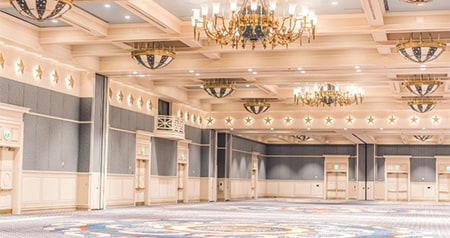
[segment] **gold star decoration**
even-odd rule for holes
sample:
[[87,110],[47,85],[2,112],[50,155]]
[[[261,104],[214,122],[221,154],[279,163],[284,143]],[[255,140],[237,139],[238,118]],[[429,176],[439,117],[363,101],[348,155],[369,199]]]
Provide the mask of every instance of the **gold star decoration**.
[[186,112],[185,116],[185,120],[188,121],[191,117],[189,112]]
[[353,117],[350,115],[346,117],[346,122],[348,125],[352,125],[354,121],[354,117]]
[[152,104],[151,100],[148,100],[146,104],[147,109],[148,111],[152,110]]
[[397,122],[397,118],[395,116],[391,115],[388,119],[388,122],[391,124],[396,124]]
[[184,113],[182,110],[179,110],[178,113],[178,117],[181,118],[183,117]]
[[212,125],[214,122],[214,118],[210,117],[209,117],[205,120],[207,120],[207,125]]
[[51,80],[52,84],[56,85],[57,83],[58,85],[59,80],[59,76],[57,71],[55,69],[51,75]]
[[66,87],[70,89],[72,89],[74,86],[74,80],[71,74],[68,78],[67,76],[66,83]]
[[333,124],[334,119],[330,116],[328,116],[325,118],[325,122],[328,126],[329,125]]
[[18,73],[23,74],[24,72],[24,67],[25,67],[23,62],[21,58],[16,64],[17,70]]
[[108,96],[110,100],[112,98],[113,92],[111,88],[109,88],[108,92]]
[[291,125],[292,123],[292,119],[293,121],[292,117],[288,116],[287,115],[284,119],[285,126],[286,125]]
[[117,101],[121,103],[123,100],[124,95],[123,95],[122,91],[120,91],[118,92],[116,98],[117,96]]
[[0,66],[3,70],[4,67],[5,59],[2,53],[0,53]]
[[304,118],[304,121],[306,125],[311,125],[312,124],[313,118],[309,116],[308,116]]
[[41,80],[42,78],[42,69],[40,65],[37,65],[35,68],[35,79],[37,80]]
[[127,98],[128,103],[130,106],[134,104],[134,99],[133,95],[129,95]]
[[265,117],[264,119],[264,123],[267,125],[271,125],[272,123],[272,118],[268,117]]
[[202,124],[203,120],[201,116],[199,116],[198,121],[199,124]]
[[232,119],[229,115],[226,119],[225,117],[225,122],[227,125],[231,125],[233,122],[233,117]]
[[371,115],[371,117],[370,115],[367,119],[367,123],[371,125],[375,123],[375,117]]
[[245,124],[247,125],[251,125],[253,121],[253,118],[249,117],[246,117],[244,120]]
[[192,117],[192,122],[195,122],[197,120],[197,116],[194,114]]
[[419,118],[414,115],[411,117],[410,118],[410,124],[417,124],[419,119]]
[[435,115],[432,119],[433,124],[440,124],[440,122],[441,118],[437,115]]
[[142,97],[139,97],[137,101],[138,108],[142,108],[144,103]]

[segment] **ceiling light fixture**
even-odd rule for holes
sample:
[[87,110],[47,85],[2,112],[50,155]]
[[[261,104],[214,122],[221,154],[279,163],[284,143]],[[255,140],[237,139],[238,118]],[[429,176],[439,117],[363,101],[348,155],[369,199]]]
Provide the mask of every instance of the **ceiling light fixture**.
[[429,40],[425,42],[422,38],[422,33],[419,34],[419,40],[413,40],[413,33],[411,33],[410,38],[407,42],[400,43],[396,45],[398,51],[404,58],[416,63],[423,63],[428,62],[434,60],[440,56],[446,48],[446,44],[438,41],[434,41],[430,33],[429,36]]
[[293,135],[294,138],[300,141],[304,142],[313,140],[312,138],[306,135]]
[[421,113],[425,113],[433,110],[437,104],[435,100],[433,100],[429,97],[415,97],[413,100],[409,101],[408,102],[408,106],[413,110],[416,112]]
[[220,9],[220,4],[216,3],[213,6],[212,16],[208,16],[208,6],[204,6],[200,9],[193,9],[192,24],[194,28],[194,36],[196,40],[200,40],[200,31],[203,30],[208,38],[208,42],[212,40],[223,46],[230,45],[238,50],[239,46],[245,48],[247,42],[251,42],[252,50],[259,40],[265,49],[269,44],[272,49],[278,45],[285,46],[298,40],[302,45],[302,38],[306,38],[308,42],[315,38],[315,30],[317,22],[314,12],[309,10],[305,7],[302,8],[302,12],[298,14],[295,12],[296,4],[289,4],[288,16],[284,16],[280,18],[274,15],[277,5],[276,0],[269,0],[269,4],[264,0],[243,0],[242,4],[238,10],[237,0],[230,0],[230,18],[228,19],[223,15],[219,15]]
[[73,5],[72,0],[10,0],[11,5],[17,10],[19,14],[37,21],[43,21],[50,20],[61,17],[64,13],[71,9]]
[[248,99],[248,101],[243,104],[244,108],[250,113],[257,115],[258,115],[265,112],[270,108],[270,104],[265,101],[265,99]]
[[433,136],[431,135],[414,135],[414,138],[418,140],[423,142],[426,141],[430,140]]
[[417,6],[421,6],[425,3],[431,2],[433,0],[401,0],[404,2],[419,5]]
[[232,94],[235,90],[236,86],[235,82],[230,80],[224,79],[209,79],[211,80],[206,80],[203,85],[203,89],[210,95],[217,98],[223,98],[228,96]]
[[320,107],[318,106],[347,106],[353,104],[361,104],[363,100],[364,96],[364,90],[353,85],[347,86],[344,90],[340,90],[336,84],[326,83],[322,85],[315,84],[312,88],[307,86],[303,88],[299,87],[299,88],[294,89],[294,102],[297,104],[303,103],[304,105]]
[[414,75],[414,77],[410,79],[409,78],[406,82],[402,83],[409,91],[417,96],[421,96],[421,97],[430,95],[436,91],[442,83],[442,82],[433,78],[429,75]]
[[160,69],[165,67],[172,62],[175,58],[175,52],[171,49],[165,49],[164,47],[160,46],[154,42],[149,43],[136,43],[134,46],[135,49],[131,53],[132,58],[136,60],[140,64],[145,67],[153,70],[156,69]]

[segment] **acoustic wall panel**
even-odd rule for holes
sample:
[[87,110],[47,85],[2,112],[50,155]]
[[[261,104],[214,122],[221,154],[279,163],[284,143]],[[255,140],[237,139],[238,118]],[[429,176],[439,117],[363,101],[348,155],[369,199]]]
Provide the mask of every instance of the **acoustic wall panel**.
[[[209,172],[210,168],[212,170],[214,169],[214,165],[213,161],[210,157],[210,147],[208,146],[201,146],[200,150],[201,150],[200,154],[201,152],[200,159],[201,157],[200,164],[200,177],[209,177]],[[214,173],[214,171],[211,172]]]
[[8,86],[8,103],[13,105],[22,106],[23,106],[24,102],[23,103],[24,95],[24,84],[16,81],[10,80],[9,79]]
[[92,124],[80,124],[78,129],[79,133],[78,154],[78,172],[89,172],[90,170],[90,156],[91,132]]
[[47,118],[37,117],[36,130],[36,170],[44,170],[44,171],[49,169],[48,158],[49,160],[49,142],[50,124],[49,120]]
[[53,91],[51,91],[51,100],[50,115],[56,117],[62,117],[63,115],[63,94]]
[[24,87],[24,97],[23,106],[29,108],[31,112],[37,112],[38,92],[38,87],[31,85],[25,84]]
[[376,158],[376,175],[375,180],[378,181],[384,181],[385,179],[385,159],[383,158]]
[[377,145],[376,155],[381,157],[385,155],[404,155],[419,156],[432,157],[436,155],[450,155],[450,146],[444,145],[438,144],[440,145]]
[[36,168],[36,136],[37,118],[36,116],[27,114],[24,114],[24,125],[23,158],[23,169],[26,170],[35,170]]
[[60,144],[62,141],[62,121],[49,119],[49,136],[46,141],[47,141],[49,150],[49,155],[48,159],[49,161],[49,165],[48,170],[55,171],[60,171],[61,169],[61,148]]
[[[86,121],[91,121],[92,119],[92,107],[93,99],[91,98],[80,98],[78,99],[78,103],[76,103],[76,101],[73,96],[68,95],[64,95],[64,115],[69,118],[73,116],[75,120]],[[67,105],[71,105],[72,109],[68,108],[69,109],[66,109]]]
[[78,172],[78,157],[79,157],[78,153],[79,141],[78,128],[78,124],[70,122],[62,121],[62,137],[60,145],[61,147],[61,162],[64,164],[61,164],[62,170],[65,171]]
[[168,140],[161,138],[152,138],[152,142],[151,173],[152,175],[161,176],[176,176],[176,169],[177,163],[176,159],[177,153],[177,148],[176,141]]
[[128,113],[128,127],[127,125],[128,130],[135,131],[137,129],[136,112],[132,112]]
[[194,143],[201,144],[202,140],[202,131],[200,128],[196,128],[191,126],[187,126],[186,124],[185,129],[185,137],[187,140],[191,140]]
[[201,146],[197,145],[190,144],[188,145],[189,155],[189,167],[188,176],[191,177],[200,177],[201,173]]
[[116,128],[121,128],[121,122],[120,124],[121,118],[120,119],[121,113],[121,109],[117,107],[110,106],[109,109],[109,123],[111,127]]
[[436,159],[434,158],[411,158],[410,161],[410,178],[411,182],[435,182],[436,180]]
[[5,103],[9,102],[8,101],[8,81],[10,80],[0,77],[0,102]]
[[48,115],[50,115],[51,97],[51,91],[46,89],[40,88],[39,87],[38,94],[37,107],[37,113]]

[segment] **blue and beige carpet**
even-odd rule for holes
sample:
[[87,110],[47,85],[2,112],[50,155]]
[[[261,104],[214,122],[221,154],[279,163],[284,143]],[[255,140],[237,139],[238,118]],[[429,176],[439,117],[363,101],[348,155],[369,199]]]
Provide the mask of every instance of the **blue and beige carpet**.
[[258,199],[252,200],[207,203],[195,203],[171,205],[157,205],[128,208],[109,209],[101,211],[82,211],[51,213],[31,215],[6,215],[0,216],[0,237],[185,237],[450,237],[450,203],[420,202],[351,201],[302,200],[298,199]]

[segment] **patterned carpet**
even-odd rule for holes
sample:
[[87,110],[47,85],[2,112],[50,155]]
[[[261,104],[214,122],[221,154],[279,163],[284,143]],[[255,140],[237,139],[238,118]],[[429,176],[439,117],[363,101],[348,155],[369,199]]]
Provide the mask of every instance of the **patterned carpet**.
[[349,201],[302,200],[298,199],[259,199],[253,200],[207,203],[195,203],[171,205],[155,205],[129,208],[111,209],[100,211],[80,211],[38,214],[34,215],[0,215],[0,237],[140,237],[450,237],[450,207],[448,203],[419,202]]

